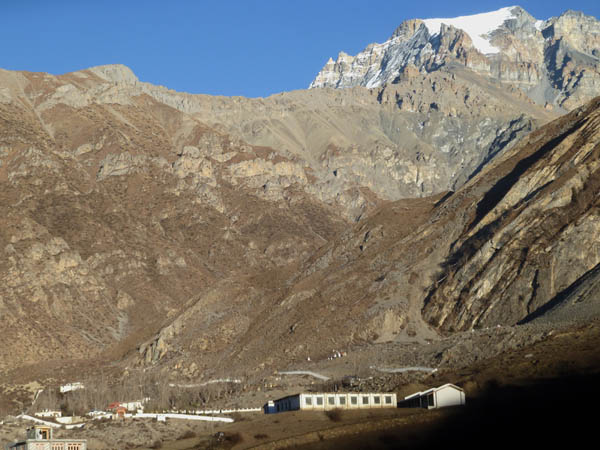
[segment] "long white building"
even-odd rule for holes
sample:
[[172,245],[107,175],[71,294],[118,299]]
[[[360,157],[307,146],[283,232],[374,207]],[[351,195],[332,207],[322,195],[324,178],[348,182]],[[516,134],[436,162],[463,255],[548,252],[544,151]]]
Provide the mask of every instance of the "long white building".
[[395,393],[302,393],[292,395],[268,402],[264,407],[264,412],[268,414],[288,411],[301,410],[317,410],[350,409],[385,408],[395,408],[397,405],[397,398]]

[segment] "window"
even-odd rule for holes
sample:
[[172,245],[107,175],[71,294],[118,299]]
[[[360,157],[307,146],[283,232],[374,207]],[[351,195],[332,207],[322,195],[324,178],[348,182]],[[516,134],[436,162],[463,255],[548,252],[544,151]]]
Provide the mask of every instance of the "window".
[[385,403],[388,404],[392,404],[392,396],[385,396]]
[[319,396],[317,396],[316,399],[316,403],[318,406],[322,406],[323,404],[323,397]]
[[352,405],[357,405],[358,403],[358,397],[356,396],[351,396],[350,400]]
[[345,405],[346,403],[346,398],[344,397],[339,397],[339,404],[341,405]]
[[369,397],[367,396],[363,396],[362,399],[362,404],[364,405],[368,405],[369,403]]
[[331,396],[329,396],[328,399],[328,405],[330,405],[334,406],[335,404],[335,397]]
[[312,406],[312,397],[308,396],[310,397],[305,397],[305,404],[309,406]]
[[380,396],[374,396],[373,398],[374,404],[379,405],[381,401]]
[[434,406],[434,398],[433,393],[431,394],[429,394],[427,399],[428,401],[428,406]]

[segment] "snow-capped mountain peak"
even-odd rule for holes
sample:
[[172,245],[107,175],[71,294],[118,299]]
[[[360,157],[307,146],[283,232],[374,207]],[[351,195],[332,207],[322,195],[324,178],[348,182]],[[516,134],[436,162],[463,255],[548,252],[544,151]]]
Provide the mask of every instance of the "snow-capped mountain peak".
[[495,11],[466,16],[462,16],[453,18],[441,18],[423,19],[423,22],[432,36],[440,33],[441,25],[444,24],[463,30],[470,36],[474,47],[484,54],[490,54],[499,53],[499,49],[490,44],[489,38],[491,33],[501,27],[505,21],[515,17],[513,12],[518,6],[510,6]]
[[535,102],[551,108],[555,106],[568,109],[600,93],[600,23],[597,18],[573,11],[567,11],[559,16],[543,20],[536,19],[519,6],[509,6],[490,12],[452,18],[413,19],[404,21],[384,43],[369,45],[355,57],[341,52],[336,61],[330,59],[311,84],[310,88],[324,87],[343,88],[358,86],[377,88],[386,84],[400,82],[404,79],[441,70],[458,70],[461,66],[489,80],[499,81],[520,89]]
[[[388,40],[381,44],[371,44],[354,57],[341,52],[336,61],[330,60],[309,87],[332,87],[341,88],[360,85],[372,88],[394,80],[408,63],[428,71],[443,64],[443,59],[448,53],[457,52],[445,47],[458,45],[464,48],[463,55],[468,52],[475,53],[469,60],[477,66],[486,65],[485,55],[494,56],[502,51],[491,42],[499,30],[506,26],[507,21],[513,19],[517,22],[530,22],[529,30],[540,30],[544,22],[537,21],[518,6],[509,6],[490,12],[452,18],[413,19],[403,22]],[[452,35],[452,39],[444,39]]]

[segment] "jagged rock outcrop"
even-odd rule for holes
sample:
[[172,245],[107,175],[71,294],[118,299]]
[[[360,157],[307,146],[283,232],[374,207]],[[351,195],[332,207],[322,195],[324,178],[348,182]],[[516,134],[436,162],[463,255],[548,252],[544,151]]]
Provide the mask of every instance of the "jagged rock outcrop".
[[449,19],[416,19],[403,22],[386,43],[369,45],[364,51],[353,57],[342,52],[334,63],[331,58],[311,84],[310,88],[328,87],[345,88],[356,86],[377,87],[387,84],[399,82],[399,75],[410,65],[425,74],[453,65],[463,66],[484,77],[515,86],[527,93],[537,103],[569,110],[588,101],[600,92],[600,23],[596,18],[572,11],[547,20],[537,20],[520,7],[515,6],[488,13]]

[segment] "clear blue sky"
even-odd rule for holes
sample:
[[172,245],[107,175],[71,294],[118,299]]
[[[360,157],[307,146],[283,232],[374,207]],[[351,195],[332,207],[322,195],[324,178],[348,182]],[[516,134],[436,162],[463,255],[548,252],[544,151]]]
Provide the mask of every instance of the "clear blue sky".
[[370,43],[385,41],[402,21],[411,18],[450,17],[489,11],[517,3],[539,20],[558,15],[568,8],[600,18],[600,0],[540,1],[454,0],[400,1],[336,0],[220,0],[170,0],[0,0],[1,40],[0,67],[13,70],[39,71],[60,74],[102,64],[121,63],[130,67],[141,80],[163,85],[179,91],[224,95],[264,96],[283,91],[306,88],[330,56],[335,58],[340,50],[354,55]]

